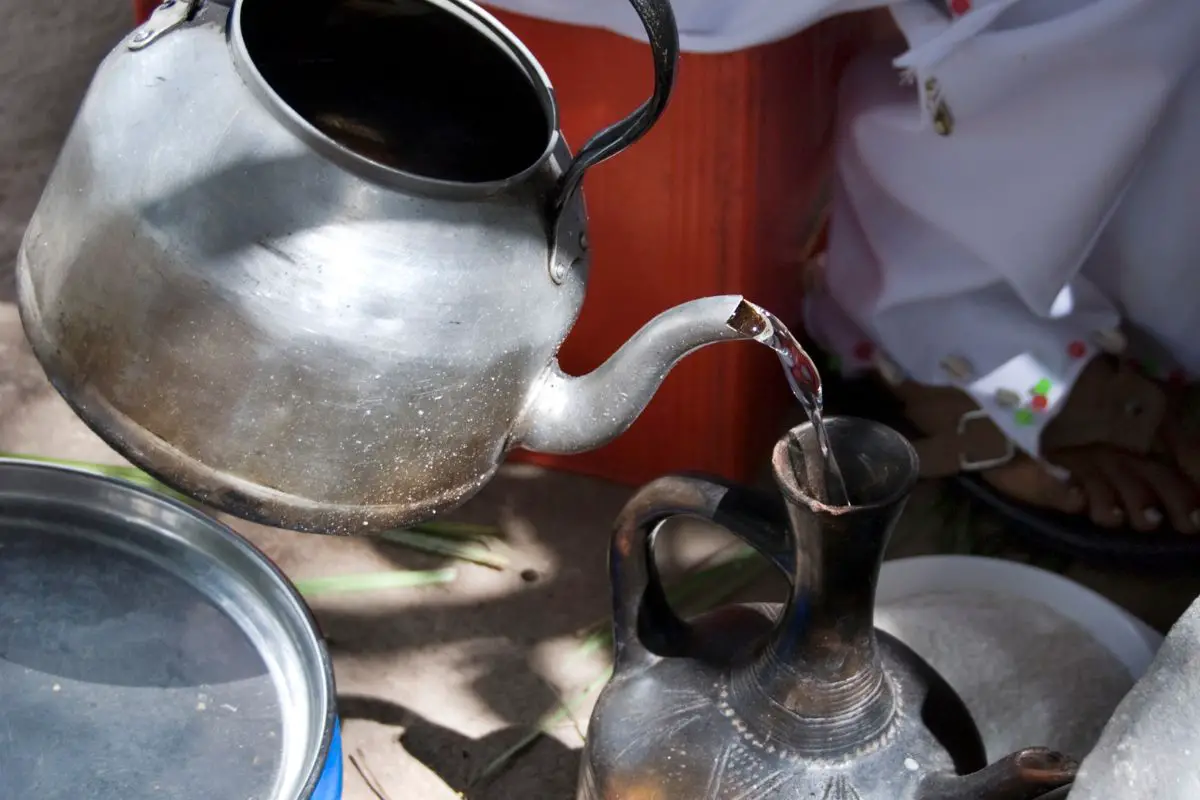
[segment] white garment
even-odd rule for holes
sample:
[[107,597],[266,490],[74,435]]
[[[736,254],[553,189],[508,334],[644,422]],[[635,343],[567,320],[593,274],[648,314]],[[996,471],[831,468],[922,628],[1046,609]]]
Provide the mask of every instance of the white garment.
[[[1162,366],[1200,375],[1200,316],[1193,311],[1200,293],[1200,137],[1200,3],[1193,0],[999,0],[985,5],[977,0],[975,9],[952,21],[929,6],[907,3],[892,9],[911,49],[898,58],[878,50],[864,55],[848,70],[841,89],[837,174],[824,292],[808,298],[809,331],[837,353],[849,369],[880,365],[925,384],[957,386],[967,391],[1022,450],[1037,455],[1039,436],[1084,366],[1123,321],[1148,334],[1152,355]],[[932,122],[940,105],[952,129],[940,136]]]
[[[786,38],[828,17],[841,13],[889,5],[888,0],[671,0],[680,34],[681,48],[686,52],[713,53],[734,51]],[[609,30],[644,42],[646,35],[638,17],[628,0],[484,0],[485,5],[543,19]],[[909,0],[913,5],[943,0]]]

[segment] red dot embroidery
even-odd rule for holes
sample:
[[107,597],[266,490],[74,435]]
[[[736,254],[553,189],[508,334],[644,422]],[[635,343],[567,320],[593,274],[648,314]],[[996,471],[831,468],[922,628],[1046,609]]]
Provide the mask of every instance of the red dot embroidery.
[[1085,343],[1081,341],[1073,341],[1068,346],[1067,351],[1069,356],[1074,359],[1079,359],[1084,357],[1087,353],[1087,347]]
[[860,341],[854,346],[853,353],[855,358],[861,361],[868,361],[873,357],[875,350],[874,345],[868,341]]
[[1048,406],[1048,398],[1044,395],[1035,395],[1030,401],[1030,406],[1036,411],[1044,411]]
[[957,16],[960,16],[969,12],[972,9],[971,0],[951,0],[950,7],[953,14]]
[[1168,378],[1169,383],[1174,386],[1182,386],[1186,381],[1186,376],[1183,370],[1179,369],[1175,369],[1169,373]]

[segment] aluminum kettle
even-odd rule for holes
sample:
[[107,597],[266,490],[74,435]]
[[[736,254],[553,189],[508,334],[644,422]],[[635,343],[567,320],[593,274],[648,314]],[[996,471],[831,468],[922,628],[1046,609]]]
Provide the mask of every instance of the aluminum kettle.
[[25,333],[48,376],[80,417],[121,454],[173,487],[233,515],[280,527],[332,534],[365,534],[426,519],[462,503],[486,483],[511,447],[566,454],[599,447],[629,428],[677,360],[698,347],[746,335],[726,323],[745,302],[733,295],[684,303],[653,319],[596,372],[575,378],[560,371],[555,356],[581,310],[588,270],[586,216],[579,186],[586,170],[634,143],[657,121],[668,101],[678,58],[678,33],[668,0],[631,0],[648,33],[655,69],[654,96],[623,121],[597,134],[573,157],[561,135],[552,84],[528,50],[492,16],[466,0],[167,0],[105,59],[94,78],[24,239],[16,272]]

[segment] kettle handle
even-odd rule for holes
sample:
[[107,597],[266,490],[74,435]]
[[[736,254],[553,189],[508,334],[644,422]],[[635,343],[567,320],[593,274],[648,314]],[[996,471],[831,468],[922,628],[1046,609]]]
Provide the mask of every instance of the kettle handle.
[[626,118],[598,132],[582,146],[559,180],[553,198],[552,219],[557,220],[579,188],[586,170],[616,155],[643,137],[660,118],[666,107],[673,89],[680,52],[679,35],[674,12],[669,0],[628,0],[637,13],[647,34],[654,65],[654,87],[651,97]]
[[690,628],[670,607],[654,561],[654,539],[660,524],[674,517],[684,516],[708,520],[728,530],[767,559],[791,581],[794,574],[794,548],[784,503],[779,497],[732,484],[710,476],[673,475],[657,479],[638,491],[619,514],[610,548],[609,565],[614,611],[614,661],[617,669],[637,667],[659,656],[678,656],[690,653]]

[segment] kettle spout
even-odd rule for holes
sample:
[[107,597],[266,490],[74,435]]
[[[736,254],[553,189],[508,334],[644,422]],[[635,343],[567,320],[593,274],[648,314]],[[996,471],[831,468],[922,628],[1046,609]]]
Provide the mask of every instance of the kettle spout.
[[539,388],[535,390],[518,421],[510,444],[534,451],[552,454],[571,454],[598,448],[625,432],[643,411],[671,369],[684,357],[700,348],[720,341],[754,339],[762,333],[755,326],[744,324],[747,316],[757,318],[759,309],[738,295],[726,295],[699,299],[673,307],[648,322],[611,357],[591,373],[577,377],[566,375],[555,361],[550,364]]

